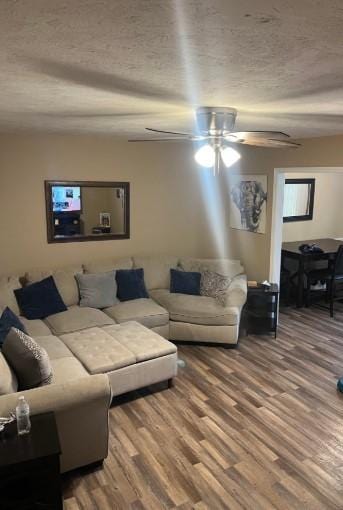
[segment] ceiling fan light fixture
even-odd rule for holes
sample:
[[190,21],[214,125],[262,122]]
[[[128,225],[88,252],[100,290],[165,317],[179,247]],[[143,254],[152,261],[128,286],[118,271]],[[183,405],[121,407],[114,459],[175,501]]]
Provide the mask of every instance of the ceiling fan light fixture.
[[231,147],[222,147],[220,150],[222,160],[224,164],[227,168],[231,166],[237,162],[241,157],[241,156],[236,150]]
[[194,155],[195,160],[199,165],[204,167],[209,168],[213,167],[215,163],[215,151],[213,147],[209,144],[204,145],[198,149]]

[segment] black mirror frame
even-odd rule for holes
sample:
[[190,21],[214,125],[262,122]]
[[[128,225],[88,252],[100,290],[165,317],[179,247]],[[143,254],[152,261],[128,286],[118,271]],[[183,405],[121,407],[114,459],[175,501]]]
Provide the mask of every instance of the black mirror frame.
[[315,178],[304,178],[302,179],[285,179],[285,184],[310,184],[309,199],[309,214],[305,215],[293,216],[286,216],[282,218],[284,223],[290,222],[305,221],[309,221],[313,219],[314,200],[315,190]]
[[[124,182],[92,181],[54,181],[44,180],[45,190],[46,216],[47,232],[47,240],[49,244],[54,243],[82,242],[87,241],[130,239],[130,182]],[[124,189],[125,197],[124,228],[124,234],[103,234],[100,236],[94,235],[78,235],[62,238],[58,238],[54,237],[53,215],[52,206],[52,186],[64,186],[103,187],[120,188]]]

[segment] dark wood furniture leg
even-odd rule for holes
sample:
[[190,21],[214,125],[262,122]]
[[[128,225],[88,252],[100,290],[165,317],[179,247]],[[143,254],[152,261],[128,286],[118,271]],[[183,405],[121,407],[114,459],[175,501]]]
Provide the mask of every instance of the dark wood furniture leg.
[[333,279],[329,282],[326,283],[330,285],[330,317],[332,317],[333,319],[334,313],[334,304],[335,286],[335,280]]
[[298,277],[297,298],[297,308],[299,308],[303,307],[303,303],[304,285],[304,261],[302,256],[299,257]]
[[168,388],[172,388],[174,385],[174,383],[173,378],[169,378],[171,379],[168,379],[167,384],[168,382]]

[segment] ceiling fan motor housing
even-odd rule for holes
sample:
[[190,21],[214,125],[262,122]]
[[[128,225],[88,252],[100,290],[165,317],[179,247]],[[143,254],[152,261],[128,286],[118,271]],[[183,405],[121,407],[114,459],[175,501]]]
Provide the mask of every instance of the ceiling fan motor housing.
[[201,134],[206,134],[212,136],[222,136],[233,131],[235,123],[237,112],[235,109],[226,107],[201,107],[196,109],[196,122],[198,130]]

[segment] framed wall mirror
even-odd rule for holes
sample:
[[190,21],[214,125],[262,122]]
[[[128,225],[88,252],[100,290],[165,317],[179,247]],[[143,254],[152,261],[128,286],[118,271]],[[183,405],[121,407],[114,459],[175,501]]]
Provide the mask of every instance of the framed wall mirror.
[[45,181],[46,214],[48,243],[91,241],[119,239],[128,239],[130,235],[130,186],[128,182],[76,181]]
[[314,198],[315,190],[315,178],[311,178],[307,179],[285,179],[284,195],[283,218],[283,222],[307,221],[313,219]]

